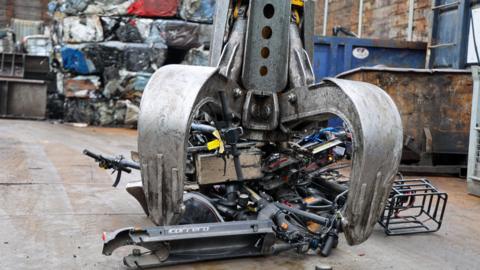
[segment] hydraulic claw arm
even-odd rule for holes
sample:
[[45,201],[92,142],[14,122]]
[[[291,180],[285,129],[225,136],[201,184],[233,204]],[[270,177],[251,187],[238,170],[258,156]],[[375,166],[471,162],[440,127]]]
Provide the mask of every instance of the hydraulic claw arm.
[[[314,1],[268,0],[217,1],[209,67],[170,65],[160,68],[151,78],[143,94],[138,129],[138,146],[143,194],[139,200],[156,227],[144,229],[124,229],[105,236],[104,254],[109,255],[119,246],[134,245],[146,248],[147,253],[137,249],[123,260],[127,266],[144,268],[197,261],[272,254],[291,249],[302,252],[312,249],[325,256],[338,244],[338,233],[344,232],[349,245],[359,244],[368,239],[389,195],[400,159],[402,144],[402,125],[399,113],[391,98],[381,89],[371,84],[328,78],[316,85],[312,66]],[[344,156],[349,143],[352,159],[350,181],[346,183],[322,181],[323,167],[335,161],[337,156]],[[334,114],[342,119],[349,141],[325,138],[317,129]],[[103,162],[111,168],[126,171],[121,163]]]

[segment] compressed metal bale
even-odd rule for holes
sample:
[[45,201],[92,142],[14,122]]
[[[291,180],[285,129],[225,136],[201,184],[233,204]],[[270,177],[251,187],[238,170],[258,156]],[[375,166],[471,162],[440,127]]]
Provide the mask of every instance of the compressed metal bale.
[[121,47],[112,46],[112,44],[108,42],[104,42],[106,43],[102,43],[98,44],[99,48],[97,57],[102,60],[103,63],[102,68],[103,66],[102,71],[109,67],[120,67],[122,63],[122,59],[123,51]]
[[101,19],[102,26],[104,33],[104,40],[107,41],[117,40],[116,31],[120,26],[122,19],[121,17],[105,17],[104,15]]
[[62,95],[58,93],[49,93],[47,97],[47,118],[50,119],[63,119],[64,117],[64,107],[65,97]]
[[83,75],[99,72],[100,70],[91,58],[90,60],[83,50],[86,49],[86,46],[76,47],[68,46],[70,47],[63,47],[61,50],[62,63],[64,69],[79,74],[85,74]]
[[188,49],[198,47],[201,45],[200,29],[200,25],[196,23],[187,22],[179,20],[155,20],[152,24],[152,26],[150,34],[146,41],[149,43],[160,43],[165,44],[169,47],[180,49]]
[[136,105],[127,100],[126,102],[125,100],[126,106],[125,120],[124,123],[126,125],[137,125],[140,111],[139,106]]
[[133,0],[68,0],[60,1],[51,1],[48,6],[49,12],[51,14],[58,11],[67,15],[107,15],[111,16],[116,15],[126,15],[128,9],[133,2]]
[[94,102],[90,105],[93,107],[94,113],[93,117],[94,115],[93,123],[94,125],[103,126],[108,126],[115,125],[115,102],[112,100],[108,101],[100,101]]
[[62,47],[61,51],[63,67],[66,70],[79,74],[85,75],[97,73],[101,73],[107,67],[120,65],[123,52],[120,48],[106,44],[99,43],[97,44],[91,44],[69,45]]
[[153,74],[145,73],[138,73],[134,75],[127,79],[126,88],[127,91],[143,91],[148,83],[152,75]]
[[133,72],[147,72],[151,73],[163,65],[167,56],[167,47],[163,44],[159,43],[155,44],[131,43],[126,43],[114,41],[94,44],[69,45],[62,48],[61,52],[62,58],[63,68],[74,73],[83,75],[103,73],[106,81],[113,78],[118,77],[120,70],[125,70]]
[[208,23],[213,23],[213,18],[215,10],[215,0],[182,0],[179,7],[179,14],[182,19],[195,22]]
[[123,56],[123,66],[127,71],[138,72],[152,72],[162,66],[165,61],[167,52],[167,48],[160,44],[149,45],[143,44],[126,44]]
[[75,15],[83,12],[92,1],[90,0],[65,0],[62,5],[61,3],[60,11],[68,15]]
[[135,43],[141,43],[144,41],[138,29],[133,25],[129,22],[122,22],[118,28],[116,29],[115,33],[118,38],[118,40],[122,42]]
[[178,0],[136,0],[128,9],[128,14],[143,17],[173,17],[177,14]]
[[63,42],[68,43],[77,43],[100,42],[104,39],[102,24],[99,16],[94,15],[92,16],[77,16],[67,17],[63,19]]
[[195,48],[191,49],[188,51],[182,64],[189,65],[204,66],[208,66],[209,64],[209,51],[202,47],[200,48]]
[[64,115],[64,121],[66,122],[81,123],[85,123],[89,124],[93,123],[93,118],[94,120],[93,113],[94,115],[93,109],[90,105],[90,101],[86,99],[65,99]]
[[99,95],[94,93],[99,90],[101,85],[100,77],[96,76],[76,76],[76,77],[64,79],[63,88],[64,86],[64,92],[66,97],[87,98],[91,98]]
[[121,100],[116,102],[113,113],[113,120],[115,124],[122,124],[125,122],[126,110],[127,110],[126,101]]
[[132,19],[132,21],[138,30],[143,40],[145,40],[149,37],[151,30],[151,26],[153,22],[153,20],[151,19],[140,18],[136,19]]
[[132,101],[139,105],[140,102],[141,94],[145,88],[151,76],[151,73],[141,73],[121,71],[119,74],[119,77],[106,81],[105,87],[103,89],[102,93],[104,97],[108,98],[119,97],[123,99],[127,99]]
[[132,4],[134,0],[96,0],[87,6],[83,13],[86,14],[99,14],[108,16],[123,15],[128,15],[128,9]]
[[102,24],[104,31],[104,37],[105,41],[119,41],[135,43],[141,43],[145,41],[148,37],[150,35],[151,25],[153,21],[152,19],[143,19],[116,17],[101,17]]
[[90,99],[68,98],[65,101],[65,111],[64,120],[65,122],[84,123],[91,125],[102,126],[116,126],[125,124],[125,119],[128,108],[127,109],[126,101],[119,101],[100,99]]

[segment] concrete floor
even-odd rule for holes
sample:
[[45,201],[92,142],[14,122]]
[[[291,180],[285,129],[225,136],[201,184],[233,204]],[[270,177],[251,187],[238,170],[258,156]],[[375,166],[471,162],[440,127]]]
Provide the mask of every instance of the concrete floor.
[[[110,187],[115,177],[98,168],[92,161],[80,153],[85,148],[111,155],[122,154],[129,157],[129,150],[136,149],[136,132],[131,130],[96,128],[80,128],[44,122],[0,120],[0,269],[123,269],[122,258],[129,250],[122,250],[110,257],[101,255],[102,244],[101,233],[132,225],[147,226],[151,224],[135,201],[122,188],[116,189]],[[274,257],[241,259],[200,263],[168,268],[177,270],[190,269],[214,270],[221,269],[314,269],[316,265],[322,263],[331,265],[336,269],[480,269],[480,199],[466,194],[466,183],[458,178],[430,177],[434,184],[450,195],[443,227],[439,232],[425,235],[386,237],[378,225],[371,239],[359,246],[351,247],[341,240],[339,246],[329,258],[323,258],[314,254],[303,256],[291,252]],[[139,174],[126,177],[121,185],[131,180],[139,179]]]

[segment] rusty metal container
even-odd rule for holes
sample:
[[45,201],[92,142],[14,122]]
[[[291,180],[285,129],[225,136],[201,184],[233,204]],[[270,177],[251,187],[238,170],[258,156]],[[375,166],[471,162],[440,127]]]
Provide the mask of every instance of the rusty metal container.
[[446,69],[438,70],[376,67],[373,68],[359,68],[339,74],[338,77],[348,79],[372,83],[382,88],[392,97],[401,113],[404,130],[404,148],[400,170],[404,172],[439,173],[451,173],[465,175],[467,160],[473,83],[470,71]]
[[47,95],[47,83],[44,81],[0,77],[0,118],[12,118],[35,119],[42,120],[40,119],[45,119],[46,115]]
[[0,53],[0,118],[15,118],[38,119],[45,119],[46,115],[47,97],[47,91],[48,83],[43,79],[48,79],[50,70],[49,63],[49,58],[44,56],[35,56],[23,54],[9,53]]

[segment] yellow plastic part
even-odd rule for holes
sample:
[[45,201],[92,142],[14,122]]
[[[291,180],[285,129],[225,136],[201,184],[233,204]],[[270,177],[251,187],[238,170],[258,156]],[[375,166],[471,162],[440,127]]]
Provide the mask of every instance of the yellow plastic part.
[[296,24],[299,25],[300,23],[300,16],[298,11],[295,7],[293,10],[295,18]]
[[238,0],[236,5],[234,9],[233,16],[236,19],[237,18],[239,14],[239,10],[241,6],[242,2],[242,0]]
[[[216,130],[211,134],[213,134],[216,139],[216,140],[213,141],[208,143],[207,146],[207,147],[209,150],[218,149],[219,149],[219,153],[222,154],[225,152],[224,145],[224,144],[221,138],[220,132],[217,130]],[[211,149],[210,148],[210,143],[213,148]],[[218,147],[217,145],[218,143]]]
[[298,6],[301,7],[305,6],[304,5],[304,1],[302,0],[293,0],[291,1],[292,5]]
[[221,143],[220,140],[217,139],[207,143],[207,146],[208,150],[214,150],[220,148]]

